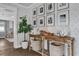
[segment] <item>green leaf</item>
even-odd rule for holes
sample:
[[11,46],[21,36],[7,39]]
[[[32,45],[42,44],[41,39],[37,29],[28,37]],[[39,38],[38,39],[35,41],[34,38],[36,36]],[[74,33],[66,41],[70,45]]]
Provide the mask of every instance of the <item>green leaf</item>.
[[19,28],[18,31],[19,33],[23,32],[26,33],[31,31],[32,29],[30,24],[27,24],[27,18],[28,17],[24,16],[19,18],[22,20],[19,24]]

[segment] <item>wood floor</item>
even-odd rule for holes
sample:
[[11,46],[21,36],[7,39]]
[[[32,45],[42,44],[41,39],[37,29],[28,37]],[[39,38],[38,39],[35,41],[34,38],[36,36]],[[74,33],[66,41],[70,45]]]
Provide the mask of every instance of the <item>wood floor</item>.
[[0,56],[42,56],[40,54],[32,50],[29,51],[28,49],[21,49],[23,48],[15,49],[13,48],[13,44],[9,42],[5,39],[0,39]]

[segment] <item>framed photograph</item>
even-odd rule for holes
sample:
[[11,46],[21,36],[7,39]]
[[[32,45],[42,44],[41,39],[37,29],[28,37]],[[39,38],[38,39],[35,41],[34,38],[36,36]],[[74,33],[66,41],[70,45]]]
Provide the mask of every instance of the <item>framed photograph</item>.
[[33,8],[33,11],[32,14],[34,18],[37,14],[37,12],[36,8]]
[[47,14],[47,19],[46,20],[47,26],[54,26],[55,25],[55,21],[54,14],[49,14],[48,16]]
[[58,24],[63,26],[67,26],[69,22],[69,11],[60,11],[62,12],[58,12]]
[[45,25],[45,20],[44,16],[40,16],[42,17],[38,17],[38,26],[40,26],[40,27]]
[[46,6],[47,13],[54,11],[54,3],[47,3]]
[[38,7],[38,15],[43,15],[45,12],[45,5],[43,4],[39,6]]
[[33,20],[32,23],[33,27],[36,27],[37,26],[37,22],[36,18],[31,19]]
[[69,7],[69,4],[67,3],[59,3],[57,4],[58,10],[64,9]]

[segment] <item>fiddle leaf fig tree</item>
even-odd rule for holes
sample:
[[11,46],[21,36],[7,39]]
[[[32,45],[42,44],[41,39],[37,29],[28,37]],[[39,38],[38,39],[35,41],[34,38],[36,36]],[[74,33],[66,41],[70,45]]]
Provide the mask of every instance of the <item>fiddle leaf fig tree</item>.
[[18,33],[24,33],[24,41],[27,41],[25,40],[26,38],[25,34],[31,31],[32,29],[31,25],[29,24],[27,24],[27,17],[26,16],[22,16],[21,18],[20,16],[21,23],[20,21],[19,26]]

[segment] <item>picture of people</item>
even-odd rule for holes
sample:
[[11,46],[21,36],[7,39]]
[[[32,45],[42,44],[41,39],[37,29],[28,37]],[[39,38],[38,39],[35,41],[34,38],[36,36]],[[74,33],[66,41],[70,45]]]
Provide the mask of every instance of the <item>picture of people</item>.
[[40,8],[40,13],[43,13],[43,7]]
[[40,20],[40,24],[43,24],[43,20],[41,18]]
[[48,24],[52,24],[52,17],[49,17],[48,20]]
[[51,10],[52,8],[52,4],[51,2],[48,6],[48,10]]

